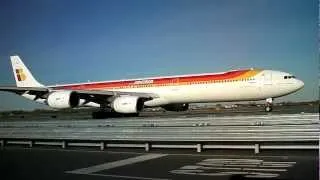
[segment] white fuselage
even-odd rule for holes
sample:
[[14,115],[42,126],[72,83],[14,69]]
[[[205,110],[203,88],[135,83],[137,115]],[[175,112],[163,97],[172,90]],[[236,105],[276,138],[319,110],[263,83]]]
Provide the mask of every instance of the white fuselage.
[[244,101],[264,100],[268,98],[273,98],[283,96],[295,92],[303,87],[303,82],[294,78],[288,79],[284,79],[284,76],[290,76],[290,74],[282,72],[269,70],[263,70],[252,78],[243,80],[232,81],[224,80],[217,82],[200,83],[196,82],[185,85],[177,85],[158,87],[152,87],[116,89],[120,91],[153,93],[159,95],[159,98],[158,98],[145,102],[145,106],[159,106],[174,103],[194,103],[217,102]]

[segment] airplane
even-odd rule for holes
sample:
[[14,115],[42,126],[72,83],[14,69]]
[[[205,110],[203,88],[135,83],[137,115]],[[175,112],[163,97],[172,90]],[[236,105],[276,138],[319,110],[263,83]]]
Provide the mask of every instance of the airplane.
[[85,107],[98,107],[100,110],[92,114],[93,118],[101,118],[106,112],[113,112],[121,114],[131,114],[138,115],[144,108],[153,107],[161,107],[169,111],[186,111],[191,103],[224,102],[266,100],[265,111],[271,113],[273,99],[293,93],[303,88],[304,83],[293,75],[285,72],[250,68],[251,69],[234,70],[217,73],[194,74],[133,79],[81,83],[46,86],[40,83],[36,80],[20,58],[19,56],[15,55],[10,57],[16,84],[16,86],[0,86],[0,91],[12,92],[39,103],[45,104],[53,108],[58,109]]

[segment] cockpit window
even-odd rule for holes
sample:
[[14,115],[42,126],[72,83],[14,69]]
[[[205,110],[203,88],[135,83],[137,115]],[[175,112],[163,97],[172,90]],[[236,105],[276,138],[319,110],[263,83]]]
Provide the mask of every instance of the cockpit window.
[[297,78],[295,76],[284,76],[284,80],[285,79]]

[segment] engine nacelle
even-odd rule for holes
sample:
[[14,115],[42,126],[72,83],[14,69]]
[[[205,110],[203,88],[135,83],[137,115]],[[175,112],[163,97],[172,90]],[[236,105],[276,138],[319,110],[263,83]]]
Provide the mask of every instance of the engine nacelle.
[[47,103],[50,107],[58,109],[73,108],[78,106],[80,101],[79,95],[75,92],[71,91],[57,91],[50,93],[47,99]]
[[189,106],[189,104],[185,103],[181,103],[183,104],[170,104],[162,106],[162,108],[163,108],[168,111],[184,111],[188,110]]
[[116,98],[115,98],[113,102],[111,104],[111,108],[112,106],[113,110],[119,113],[136,113],[140,112],[143,108],[144,104],[144,100],[143,99],[136,96],[121,96]]

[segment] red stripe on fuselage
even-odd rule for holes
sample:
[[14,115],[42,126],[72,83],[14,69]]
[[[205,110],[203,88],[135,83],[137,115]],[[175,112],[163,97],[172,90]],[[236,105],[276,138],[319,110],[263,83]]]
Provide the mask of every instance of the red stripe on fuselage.
[[[67,85],[63,85],[54,87],[54,89],[59,89],[80,90],[101,89],[110,89],[114,88],[135,86],[150,84],[157,86],[158,85],[165,85],[175,83],[179,83],[198,82],[217,80],[225,80],[235,78],[251,70],[239,70],[237,71],[232,71],[219,74],[199,75],[183,76],[160,78],[141,79],[131,80],[116,81],[102,82],[90,83],[86,83]],[[135,82],[139,81],[143,81],[145,80],[151,80],[154,82],[150,83],[135,84]]]

